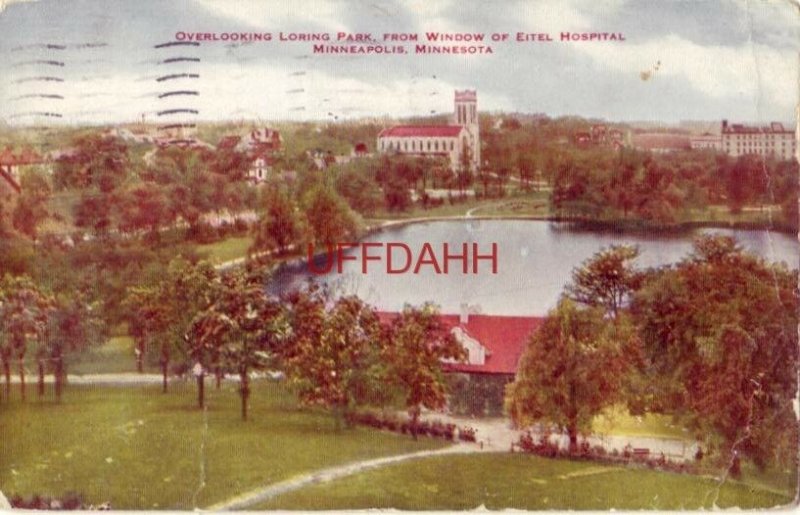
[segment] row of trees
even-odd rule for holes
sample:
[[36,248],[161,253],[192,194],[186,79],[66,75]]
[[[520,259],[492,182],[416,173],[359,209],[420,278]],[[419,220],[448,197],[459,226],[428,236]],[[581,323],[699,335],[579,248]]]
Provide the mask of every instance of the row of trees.
[[781,161],[750,155],[733,158],[708,152],[687,151],[661,155],[623,149],[615,154],[606,148],[579,152],[563,152],[553,156],[551,170],[553,190],[550,198],[556,214],[581,217],[632,218],[670,224],[688,218],[693,209],[703,209],[712,204],[726,204],[734,214],[740,212],[744,206],[781,205],[783,222],[796,227],[796,200],[798,192],[798,164],[793,161]]
[[362,405],[384,405],[401,397],[415,424],[421,407],[438,408],[445,402],[445,383],[442,368],[442,359],[461,359],[463,350],[440,322],[434,307],[408,308],[389,324],[382,324],[375,310],[356,297],[344,297],[334,300],[327,291],[313,285],[282,300],[264,294],[264,277],[261,272],[238,270],[221,275],[206,263],[193,264],[177,258],[170,265],[166,279],[156,284],[134,289],[126,301],[130,313],[129,324],[136,343],[140,371],[146,355],[157,356],[163,375],[163,390],[167,392],[171,363],[176,362],[193,371],[198,383],[198,406],[204,406],[205,376],[213,373],[218,383],[224,373],[233,373],[238,376],[242,418],[247,419],[251,372],[279,369],[285,373],[303,405],[320,405],[333,411],[339,424],[350,411]]
[[631,247],[613,247],[597,254],[576,271],[562,301],[533,336],[521,360],[517,378],[507,389],[507,406],[513,419],[522,426],[538,422],[555,425],[569,434],[571,446],[576,446],[578,434],[590,432],[592,419],[608,406],[624,402],[634,414],[649,412],[671,414],[685,422],[726,460],[737,454],[751,458],[760,467],[796,457],[798,429],[791,403],[797,396],[797,336],[798,314],[797,273],[779,265],[769,264],[741,250],[729,236],[704,236],[695,241],[694,252],[676,265],[639,271],[632,265],[638,253]]
[[17,365],[21,400],[26,399],[26,365],[31,361],[35,362],[38,374],[38,395],[43,396],[45,392],[45,376],[48,371],[53,373],[56,399],[60,400],[66,377],[65,362],[69,354],[99,342],[104,338],[103,326],[97,318],[92,305],[79,290],[68,297],[60,297],[44,290],[27,276],[6,276],[0,282],[0,360],[5,381],[4,396],[8,400],[10,396],[11,370],[13,363]]

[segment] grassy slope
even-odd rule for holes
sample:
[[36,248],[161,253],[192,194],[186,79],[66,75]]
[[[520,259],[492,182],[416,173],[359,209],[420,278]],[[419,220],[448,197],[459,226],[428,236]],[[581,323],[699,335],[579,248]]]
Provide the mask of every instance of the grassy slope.
[[431,509],[450,510],[473,509],[482,505],[489,509],[515,508],[522,509],[684,509],[711,508],[716,497],[716,506],[751,508],[789,504],[791,498],[780,494],[751,489],[744,485],[728,481],[718,491],[716,480],[701,477],[561,460],[552,460],[520,454],[482,454],[478,455],[438,457],[408,462],[314,486],[280,496],[253,509],[332,509],[393,508],[415,510]]
[[168,395],[162,395],[157,387],[69,387],[62,405],[32,400],[24,405],[15,400],[0,405],[0,488],[6,495],[61,494],[70,491],[82,492],[88,502],[110,501],[115,509],[188,508],[219,502],[247,490],[289,478],[297,474],[351,461],[420,450],[444,444],[425,438],[416,443],[407,437],[362,429],[336,431],[330,415],[297,410],[293,399],[282,387],[269,383],[257,383],[252,398],[251,421],[241,423],[236,388],[230,383],[217,392],[208,384],[209,409],[206,415],[195,408],[195,386],[176,383]]

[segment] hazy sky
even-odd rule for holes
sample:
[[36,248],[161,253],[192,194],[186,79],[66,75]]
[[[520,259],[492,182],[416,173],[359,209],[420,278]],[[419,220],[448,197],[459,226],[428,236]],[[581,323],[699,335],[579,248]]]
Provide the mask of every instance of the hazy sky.
[[[14,124],[45,120],[28,112],[61,113],[63,122],[78,123],[129,121],[143,114],[153,121],[157,112],[172,108],[196,108],[199,118],[324,119],[384,115],[399,116],[451,112],[454,88],[477,88],[480,109],[599,117],[611,120],[650,120],[671,122],[685,119],[761,121],[793,119],[798,97],[798,51],[800,36],[797,8],[785,0],[689,1],[591,0],[527,1],[406,0],[339,1],[317,0],[42,0],[11,4],[0,15],[0,117]],[[492,43],[495,54],[476,56],[371,55],[367,56],[312,55],[310,43],[256,42],[244,45],[205,41],[198,47],[155,49],[156,44],[172,41],[177,32],[291,32],[369,32],[380,38],[385,32],[549,32],[556,40],[561,31],[623,33],[625,42]],[[178,72],[199,74],[199,78],[157,82],[156,77]],[[200,95],[159,98],[159,94],[176,89],[197,90]],[[200,62],[157,63],[173,57],[200,58]],[[56,49],[34,45],[59,45]]]

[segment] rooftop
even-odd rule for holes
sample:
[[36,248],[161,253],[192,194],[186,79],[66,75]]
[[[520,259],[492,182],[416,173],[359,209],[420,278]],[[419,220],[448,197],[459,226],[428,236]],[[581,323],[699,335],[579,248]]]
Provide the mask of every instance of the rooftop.
[[[542,323],[544,319],[539,317],[505,316],[473,314],[469,315],[466,323],[460,323],[460,315],[450,314],[441,314],[440,318],[444,326],[450,329],[459,327],[471,337],[479,342],[487,351],[486,361],[483,365],[461,363],[447,364],[447,369],[456,372],[494,374],[515,374],[519,360],[530,336]],[[378,312],[381,322],[387,324],[399,316],[399,313]]]
[[404,125],[402,126],[396,126],[382,130],[378,137],[458,137],[463,129],[463,127],[458,125]]

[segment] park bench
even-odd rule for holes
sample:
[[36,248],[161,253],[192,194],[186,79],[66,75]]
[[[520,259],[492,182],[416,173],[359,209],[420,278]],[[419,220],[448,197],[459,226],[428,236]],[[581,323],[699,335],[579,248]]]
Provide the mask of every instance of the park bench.
[[633,456],[636,458],[646,458],[650,455],[650,450],[647,448],[634,448],[633,451]]

